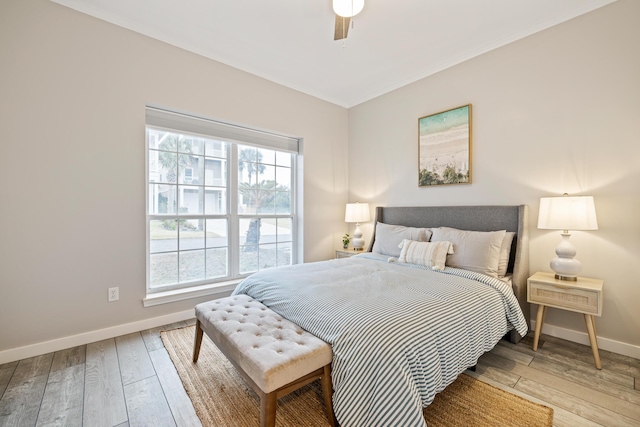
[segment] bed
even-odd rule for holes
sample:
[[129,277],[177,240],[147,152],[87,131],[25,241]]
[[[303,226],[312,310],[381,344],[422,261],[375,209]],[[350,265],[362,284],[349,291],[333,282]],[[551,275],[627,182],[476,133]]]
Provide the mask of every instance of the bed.
[[[337,420],[342,427],[379,426],[425,426],[422,410],[464,370],[476,364],[478,358],[505,336],[515,342],[527,333],[528,305],[526,301],[526,279],[528,272],[527,206],[415,207],[378,207],[373,235],[368,252],[353,257],[298,265],[258,272],[244,280],[234,289],[234,294],[247,294],[331,345],[333,351],[332,374],[334,408]],[[496,249],[503,265],[495,266]],[[484,258],[490,259],[491,268],[486,269]],[[402,247],[396,249],[398,238]]]

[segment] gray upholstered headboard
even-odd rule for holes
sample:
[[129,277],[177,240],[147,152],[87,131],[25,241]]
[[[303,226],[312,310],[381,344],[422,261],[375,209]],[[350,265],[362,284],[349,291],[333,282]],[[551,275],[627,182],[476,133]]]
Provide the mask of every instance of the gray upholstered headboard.
[[[529,325],[530,318],[529,305],[527,301],[526,289],[529,272],[529,255],[528,250],[529,242],[527,225],[528,221],[528,210],[526,204],[517,206],[475,206],[423,207],[376,207],[376,223],[381,222],[389,224],[428,228],[443,227],[450,227],[464,230],[481,231],[488,231],[505,230],[517,233],[513,243],[508,271],[512,273],[513,290]],[[516,342],[521,338],[516,332],[512,330],[511,341]],[[369,248],[371,252],[375,239],[375,227]]]

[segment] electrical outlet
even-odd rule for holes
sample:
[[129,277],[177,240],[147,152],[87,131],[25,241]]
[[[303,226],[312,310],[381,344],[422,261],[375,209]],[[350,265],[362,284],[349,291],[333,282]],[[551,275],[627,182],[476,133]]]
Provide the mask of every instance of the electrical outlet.
[[119,300],[119,287],[113,287],[108,289],[108,301],[111,302]]

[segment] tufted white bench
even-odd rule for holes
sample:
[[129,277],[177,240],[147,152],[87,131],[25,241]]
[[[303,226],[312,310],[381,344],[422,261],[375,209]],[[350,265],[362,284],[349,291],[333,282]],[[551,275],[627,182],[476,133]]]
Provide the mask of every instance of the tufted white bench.
[[333,427],[337,425],[333,412],[330,367],[332,359],[332,350],[328,344],[277,314],[261,303],[246,295],[238,295],[198,304],[195,308],[197,322],[194,347],[193,362],[197,362],[204,332],[243,376],[260,398],[260,427],[275,427],[276,403],[278,399],[316,380],[321,378],[322,391],[329,421]]

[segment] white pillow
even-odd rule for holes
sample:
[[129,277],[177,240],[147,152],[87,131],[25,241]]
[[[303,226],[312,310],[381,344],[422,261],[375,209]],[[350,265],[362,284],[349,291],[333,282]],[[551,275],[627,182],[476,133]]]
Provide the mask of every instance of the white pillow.
[[498,278],[498,267],[501,247],[505,236],[506,230],[487,232],[482,232],[461,230],[445,227],[432,229],[432,236],[431,241],[447,241],[453,243],[454,254],[447,256],[446,266],[464,269],[481,273]]
[[400,243],[401,251],[398,262],[425,266],[435,270],[444,270],[446,259],[448,253],[453,253],[452,243],[443,241],[439,242],[419,242],[405,239]]
[[375,232],[375,237],[372,252],[395,257],[399,257],[400,253],[399,245],[404,239],[427,242],[431,236],[431,230],[424,228],[407,227],[398,225],[393,225],[377,222]]
[[498,267],[497,273],[499,278],[502,278],[506,276],[509,261],[511,248],[513,239],[516,233],[513,232],[506,232],[504,239],[501,245]]

